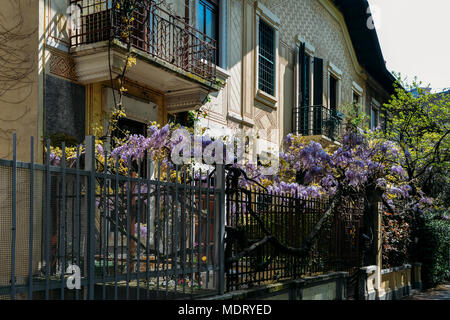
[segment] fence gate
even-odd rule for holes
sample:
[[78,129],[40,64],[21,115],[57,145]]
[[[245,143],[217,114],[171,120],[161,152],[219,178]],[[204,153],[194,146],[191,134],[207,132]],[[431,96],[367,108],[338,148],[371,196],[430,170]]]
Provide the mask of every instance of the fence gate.
[[335,271],[347,271],[350,275],[347,288],[347,297],[353,297],[357,291],[359,269],[362,265],[362,246],[360,245],[364,206],[362,201],[353,202],[349,201],[342,203],[336,213],[329,218],[314,241],[310,250],[302,255],[293,254],[283,248],[302,248],[307,237],[329,206],[329,199],[309,198],[305,199],[288,194],[271,192],[262,187],[248,188],[243,186],[244,178],[240,171],[234,169],[228,171],[226,193],[227,199],[225,265],[227,291],[237,290],[270,283],[278,280],[297,279],[304,275],[312,275]]
[[[35,164],[32,156],[29,162],[18,162],[16,158],[16,138],[14,135],[13,160],[0,159],[0,299],[191,299],[223,293],[223,216],[224,198],[223,173],[220,169],[209,172],[195,171],[188,168],[141,161],[130,161],[125,175],[119,168],[119,161],[108,165],[108,157],[96,154],[94,138],[89,136],[85,148],[77,147],[67,163],[65,154],[58,156],[51,154],[47,141],[46,164]],[[30,152],[34,154],[32,138]]]

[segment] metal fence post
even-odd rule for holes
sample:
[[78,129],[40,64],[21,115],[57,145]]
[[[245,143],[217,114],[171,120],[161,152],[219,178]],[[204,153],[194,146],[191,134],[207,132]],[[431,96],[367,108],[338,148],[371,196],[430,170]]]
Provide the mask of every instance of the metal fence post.
[[218,239],[218,260],[219,264],[218,281],[217,280],[218,286],[219,295],[224,295],[225,269],[224,249],[225,241],[224,243],[225,231],[225,190],[225,168],[223,164],[219,164],[221,165],[216,165],[216,175],[215,188],[219,194],[218,200],[215,204],[216,219],[215,217],[216,224],[218,221]]
[[89,178],[88,193],[88,264],[88,300],[94,300],[95,268],[95,136],[86,136],[86,147],[85,170],[90,172]]
[[383,242],[382,233],[382,221],[383,207],[381,202],[374,203],[374,216],[373,220],[374,236],[374,244],[376,256],[376,263],[377,267],[375,281],[375,289],[377,293],[377,299],[384,296],[384,291],[381,285],[381,280],[382,276],[381,272],[382,268],[382,246]]
[[16,198],[17,176],[17,142],[16,133],[14,133],[13,138],[13,156],[12,189],[12,220],[11,231],[12,235],[11,250],[11,287],[10,296],[11,300],[15,300],[15,295],[16,291],[15,284],[15,260],[16,238]]
[[30,195],[29,228],[29,266],[28,270],[29,278],[28,299],[32,301],[33,293],[33,255],[34,219],[34,160],[34,138],[32,135],[30,142]]

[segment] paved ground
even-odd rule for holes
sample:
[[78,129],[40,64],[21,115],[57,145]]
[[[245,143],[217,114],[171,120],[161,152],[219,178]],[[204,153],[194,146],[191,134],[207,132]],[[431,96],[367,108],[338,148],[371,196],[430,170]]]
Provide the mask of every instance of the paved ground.
[[433,289],[422,291],[413,292],[412,295],[404,298],[401,300],[450,300],[450,283],[448,283],[439,286]]

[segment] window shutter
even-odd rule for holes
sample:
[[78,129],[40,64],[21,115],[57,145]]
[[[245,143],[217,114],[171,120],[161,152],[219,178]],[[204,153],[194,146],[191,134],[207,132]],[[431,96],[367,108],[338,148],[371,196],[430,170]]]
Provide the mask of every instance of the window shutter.
[[299,99],[298,103],[299,111],[296,116],[300,117],[297,120],[298,128],[297,132],[307,136],[308,130],[308,107],[307,109],[309,103],[307,95],[308,95],[307,85],[307,72],[309,71],[306,65],[305,43],[300,44],[299,57],[299,95]]
[[305,52],[305,45],[303,42],[300,47],[299,56],[300,76],[299,78],[300,82],[300,86],[299,91],[300,89],[299,100],[300,98],[299,105],[301,107],[306,107],[306,76],[305,63],[306,59]]
[[322,106],[323,104],[323,59],[315,57],[314,58],[314,105],[317,106]]
[[313,134],[315,135],[322,134],[322,122],[323,118],[322,114],[323,96],[323,59],[315,57],[314,60],[314,100],[313,123]]

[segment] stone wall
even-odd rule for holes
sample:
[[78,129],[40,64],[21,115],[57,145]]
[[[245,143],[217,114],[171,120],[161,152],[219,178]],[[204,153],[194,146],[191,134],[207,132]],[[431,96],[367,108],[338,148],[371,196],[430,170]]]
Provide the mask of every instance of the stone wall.
[[380,291],[378,295],[378,300],[394,300],[399,299],[405,296],[409,295],[411,288],[411,272],[412,268],[411,265],[405,265],[403,266],[389,269],[385,269],[381,270],[381,286]]
[[47,74],[46,79],[45,104],[45,136],[49,137],[55,134],[63,134],[74,138],[79,143],[84,142],[85,132],[85,87],[81,85]]
[[[379,270],[377,266],[371,266],[365,267],[360,269],[359,287],[358,300],[394,300],[401,299],[402,297],[410,295],[411,289],[421,289],[420,262],[413,265],[406,264],[402,266],[389,269],[385,269]],[[381,277],[378,280],[377,277]]]
[[310,277],[304,277],[300,279],[281,282],[273,284],[263,285],[255,288],[233,291],[224,295],[207,298],[207,300],[346,300],[347,281],[348,273],[344,272],[334,272],[332,273]]
[[[0,58],[2,65],[0,73],[0,158],[12,159],[12,139],[13,133],[17,133],[18,145],[18,160],[25,161],[30,160],[30,136],[35,136],[38,144],[38,120],[39,116],[38,107],[38,35],[39,1],[29,0],[4,0],[2,4],[0,19]],[[35,148],[35,158],[39,153],[39,149]]]

